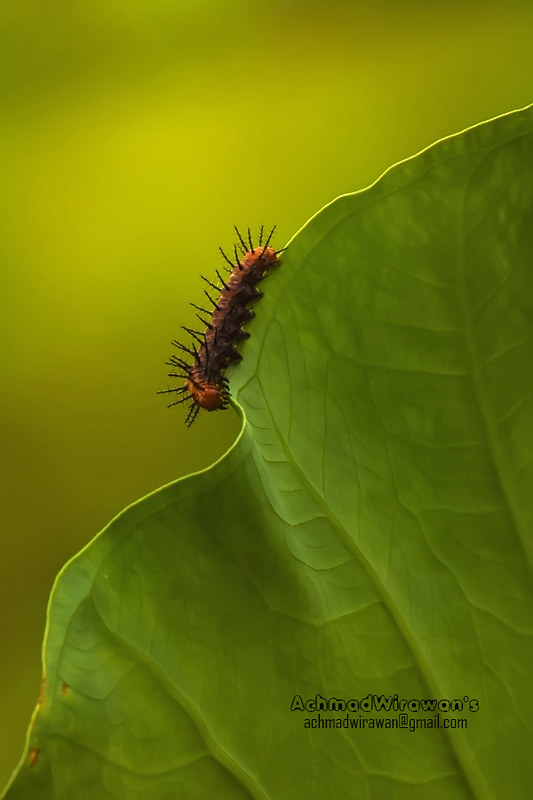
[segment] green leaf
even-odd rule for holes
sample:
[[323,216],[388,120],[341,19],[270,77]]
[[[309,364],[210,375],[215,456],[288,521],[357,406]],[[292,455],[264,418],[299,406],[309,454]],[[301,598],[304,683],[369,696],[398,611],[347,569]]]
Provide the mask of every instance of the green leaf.
[[[533,661],[532,522],[533,110],[531,106],[448,138],[388,171],[369,189],[339,198],[314,217],[291,242],[279,270],[269,278],[240,364],[231,375],[232,389],[244,409],[242,432],[234,447],[214,467],[165,487],[124,511],[62,571],[53,590],[45,641],[45,688],[29,733],[28,752],[5,796],[8,800],[131,800],[139,798],[372,799],[526,798],[533,790],[529,763],[533,714],[531,668]],[[440,728],[371,728],[370,719],[399,720],[400,710],[368,711],[352,702],[343,711],[290,709],[317,696],[360,702],[371,694],[409,699],[457,700],[463,710],[426,712],[406,707],[407,721],[439,721]],[[305,727],[334,720],[359,727]]]

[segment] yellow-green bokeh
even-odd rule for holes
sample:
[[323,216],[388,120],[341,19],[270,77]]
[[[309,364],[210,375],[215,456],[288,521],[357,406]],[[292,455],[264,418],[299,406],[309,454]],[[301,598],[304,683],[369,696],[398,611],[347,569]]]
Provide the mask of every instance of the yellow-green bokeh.
[[0,609],[0,694],[1,710],[0,784],[4,783],[22,750],[24,735],[39,689],[41,644],[47,598],[57,569],[126,504],[174,478],[208,465],[229,446],[238,428],[234,413],[203,415],[189,432],[179,409],[167,410],[155,391],[164,385],[170,342],[193,317],[187,301],[201,299],[200,271],[211,275],[220,263],[217,246],[232,247],[234,226],[278,225],[278,247],[327,201],[368,184],[390,165],[445,135],[532,101],[532,6],[529,2],[492,5],[480,2],[322,2],[247,0],[76,0],[10,0],[0,8],[0,54],[2,89],[0,140],[3,163],[0,202],[2,402],[2,504]]

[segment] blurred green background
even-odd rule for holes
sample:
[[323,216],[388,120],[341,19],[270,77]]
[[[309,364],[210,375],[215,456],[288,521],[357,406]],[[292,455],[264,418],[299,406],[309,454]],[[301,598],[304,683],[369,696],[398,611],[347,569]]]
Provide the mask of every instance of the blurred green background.
[[4,783],[19,757],[40,684],[40,651],[48,595],[58,569],[125,505],[172,479],[208,465],[228,447],[238,430],[235,414],[201,414],[192,430],[185,429],[181,409],[168,410],[155,391],[165,385],[170,341],[193,317],[188,301],[202,298],[201,271],[212,275],[221,262],[217,245],[232,249],[234,226],[279,225],[275,243],[280,246],[327,201],[371,183],[384,169],[445,135],[533,101],[532,2],[361,2],[277,0],[149,0],[17,0],[0,6],[1,116],[1,345],[2,503],[0,609],[0,785]]

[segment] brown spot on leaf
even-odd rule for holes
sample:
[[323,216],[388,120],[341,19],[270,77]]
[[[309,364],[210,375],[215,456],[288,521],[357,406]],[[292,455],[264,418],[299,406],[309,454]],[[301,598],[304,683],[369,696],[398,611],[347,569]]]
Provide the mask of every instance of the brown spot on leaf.
[[28,752],[29,762],[29,764],[30,768],[34,767],[37,762],[40,752],[40,748],[30,748]]

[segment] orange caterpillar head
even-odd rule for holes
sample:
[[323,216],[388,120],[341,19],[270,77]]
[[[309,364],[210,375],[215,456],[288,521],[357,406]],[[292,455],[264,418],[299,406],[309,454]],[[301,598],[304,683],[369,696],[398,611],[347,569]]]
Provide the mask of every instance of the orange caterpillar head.
[[211,411],[223,408],[226,404],[227,394],[224,389],[212,384],[201,384],[188,378],[185,383],[188,392],[198,406],[208,411]]

